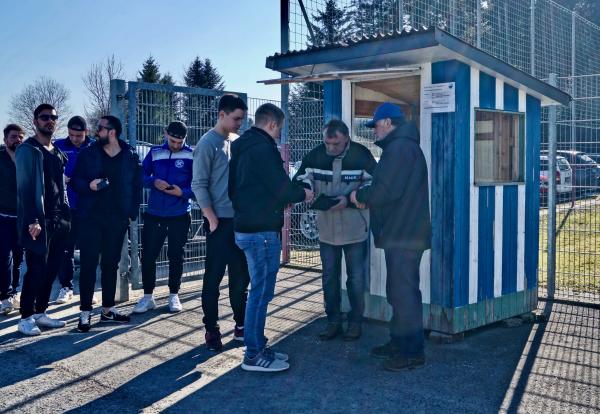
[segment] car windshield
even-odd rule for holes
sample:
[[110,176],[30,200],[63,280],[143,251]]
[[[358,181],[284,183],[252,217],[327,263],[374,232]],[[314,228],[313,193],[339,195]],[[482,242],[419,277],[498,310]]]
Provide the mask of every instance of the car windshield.
[[586,154],[582,154],[579,156],[581,164],[588,164],[592,165],[596,164],[596,162]]

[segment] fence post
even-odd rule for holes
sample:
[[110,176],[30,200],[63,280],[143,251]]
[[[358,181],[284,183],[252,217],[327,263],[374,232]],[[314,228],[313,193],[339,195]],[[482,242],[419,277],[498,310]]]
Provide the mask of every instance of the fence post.
[[[548,154],[548,176],[547,229],[547,300],[553,300],[555,295],[556,267],[556,182],[554,178],[556,169],[556,160],[557,106],[552,104],[549,108],[548,121],[548,139],[549,143]],[[549,77],[549,83],[553,86],[557,86],[557,75],[553,73]]]
[[399,25],[398,29],[401,33],[403,30],[403,26],[404,6],[404,2],[403,0],[399,0],[398,5],[398,25]]
[[457,15],[456,4],[456,0],[450,0],[449,7],[449,13],[450,29],[450,33],[454,36],[460,37],[457,32],[457,26],[456,21]]
[[[289,115],[289,83],[281,83],[281,108],[284,113],[286,120],[281,136],[281,149],[283,158],[286,162],[284,163],[286,172],[289,172],[289,124],[290,120]],[[289,51],[289,0],[280,0],[280,43],[281,53],[285,53]],[[285,210],[284,219],[284,225],[282,231],[282,263],[289,263],[291,249],[290,245],[291,209],[289,208]],[[282,73],[281,76],[285,77],[286,75]]]
[[[139,216],[136,220],[131,222],[129,228],[130,250],[131,265],[130,268],[130,276],[133,288],[140,288],[142,285],[140,267],[140,247],[138,242]],[[129,86],[127,90],[128,119],[127,120],[127,137],[129,144],[135,148],[137,143],[137,92],[138,88],[137,84],[133,82],[129,82]]]
[[[128,272],[129,268],[128,239],[127,235],[125,235],[121,251],[121,256],[118,269],[118,275],[116,287],[115,300],[119,302],[129,301],[129,276]],[[126,88],[126,84],[125,80],[115,79],[110,81],[110,114],[116,117],[125,125],[126,123],[125,100]]]
[[532,76],[535,76],[535,18],[535,4],[536,0],[531,0],[530,5],[530,66],[530,72]]
[[477,0],[476,5],[476,44],[477,48],[481,49],[481,23],[482,19],[481,10],[481,1]]

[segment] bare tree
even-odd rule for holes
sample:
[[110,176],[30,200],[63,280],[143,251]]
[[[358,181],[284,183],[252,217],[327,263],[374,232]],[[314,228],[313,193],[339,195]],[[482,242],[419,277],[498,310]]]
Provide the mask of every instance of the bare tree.
[[114,79],[124,78],[124,68],[122,62],[116,60],[114,54],[107,57],[105,61],[92,64],[87,73],[84,75],[82,80],[87,91],[88,102],[85,106],[85,114],[90,125],[94,125],[101,116],[106,115],[110,113],[110,81]]
[[48,77],[40,77],[31,84],[24,87],[22,91],[12,97],[8,112],[12,122],[19,124],[25,129],[27,133],[32,135],[36,132],[33,123],[33,116],[35,108],[44,102],[54,106],[60,118],[56,129],[57,133],[63,132],[63,128],[70,116],[70,108],[68,104],[70,93],[64,85],[53,79]]

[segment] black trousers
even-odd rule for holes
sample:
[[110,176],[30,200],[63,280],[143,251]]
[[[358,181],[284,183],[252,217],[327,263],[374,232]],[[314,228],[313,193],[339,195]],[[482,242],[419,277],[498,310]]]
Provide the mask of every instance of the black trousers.
[[386,291],[388,303],[392,306],[393,312],[390,322],[390,334],[392,342],[399,346],[403,357],[417,357],[423,354],[424,346],[423,317],[422,297],[419,286],[420,277],[419,268],[423,252],[418,250],[411,250],[399,248],[384,248],[387,272]]
[[51,225],[47,223],[46,227],[48,248],[46,254],[42,255],[36,253],[28,249],[25,250],[25,257],[27,268],[23,281],[23,285],[21,295],[20,312],[22,318],[26,318],[36,313],[43,313],[47,310],[53,283],[56,278],[61,262],[62,254],[68,233],[68,227],[60,227],[53,230]]
[[156,260],[162,248],[166,238],[168,237],[168,247],[167,254],[169,261],[169,289],[171,294],[176,294],[180,289],[184,258],[184,247],[188,238],[188,234],[191,223],[191,217],[189,213],[183,215],[171,217],[160,217],[146,213],[144,216],[144,225],[142,233],[142,275],[144,290],[144,294],[151,294],[155,288],[156,280]]
[[81,300],[80,309],[85,312],[93,309],[92,303],[96,279],[96,269],[100,260],[102,292],[102,307],[111,307],[115,305],[116,282],[118,275],[118,266],[125,234],[129,224],[128,219],[124,219],[110,216],[93,216],[85,218],[80,218],[79,226],[80,266],[80,296]]
[[0,300],[4,300],[17,293],[17,289],[20,281],[20,269],[23,259],[23,249],[18,243],[17,219],[12,217],[0,216]]
[[[79,231],[78,224],[79,220],[72,219],[71,224],[71,228],[66,241],[61,263],[60,270],[58,274],[59,281],[62,287],[65,288],[73,289],[74,267],[74,252],[77,241]],[[71,208],[71,218],[76,217],[76,211]]]
[[212,332],[219,329],[218,318],[219,287],[227,267],[229,279],[229,296],[235,322],[239,327],[244,325],[245,312],[249,279],[248,267],[245,255],[241,249],[236,245],[232,218],[219,218],[219,224],[215,232],[210,234],[208,220],[204,217],[204,228],[206,232],[206,265],[203,280],[202,296],[203,322],[207,331]]

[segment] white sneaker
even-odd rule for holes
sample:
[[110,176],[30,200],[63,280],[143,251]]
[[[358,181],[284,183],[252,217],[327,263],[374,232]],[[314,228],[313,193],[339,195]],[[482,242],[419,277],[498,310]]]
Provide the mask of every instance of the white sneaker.
[[170,312],[181,312],[183,309],[182,305],[178,296],[178,294],[170,294],[169,297],[168,304]]
[[41,334],[41,330],[37,327],[35,319],[31,316],[27,318],[21,319],[18,324],[18,331],[25,335],[32,336],[36,336]]
[[18,292],[14,294],[12,298],[13,300],[13,306],[15,309],[20,308],[20,300],[21,292]]
[[67,303],[71,301],[73,297],[73,290],[67,287],[64,287],[60,289],[59,293],[55,302],[58,304],[63,304]]
[[132,311],[134,313],[143,313],[147,311],[155,308],[156,306],[154,299],[152,295],[144,295],[138,302],[134,307]]
[[55,328],[60,328],[65,326],[67,322],[56,319],[50,318],[46,313],[37,314],[33,315],[35,322],[38,327]]
[[0,313],[6,315],[7,315],[14,310],[14,300],[11,296],[9,298],[2,300],[0,307]]
[[92,304],[94,305],[98,304],[98,300],[95,294],[94,294],[92,298]]

